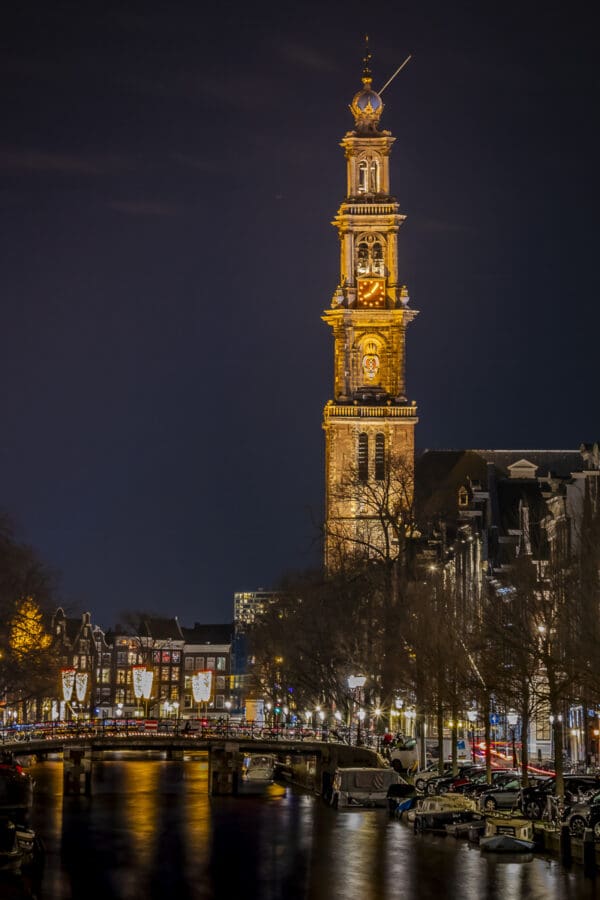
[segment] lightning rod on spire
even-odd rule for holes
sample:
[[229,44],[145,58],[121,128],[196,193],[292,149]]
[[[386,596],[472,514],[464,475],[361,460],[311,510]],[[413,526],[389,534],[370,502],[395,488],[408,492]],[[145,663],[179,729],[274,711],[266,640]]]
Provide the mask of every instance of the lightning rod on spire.
[[394,79],[400,72],[408,63],[412,57],[412,54],[409,55],[393,74],[390,78],[378,92],[379,95],[381,95],[385,89],[389,86]]

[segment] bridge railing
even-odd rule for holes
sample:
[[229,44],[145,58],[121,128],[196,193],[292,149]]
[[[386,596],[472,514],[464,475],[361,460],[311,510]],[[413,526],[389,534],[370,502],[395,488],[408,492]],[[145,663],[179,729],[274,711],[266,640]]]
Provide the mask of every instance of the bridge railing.
[[[116,737],[165,737],[169,735],[178,738],[193,739],[244,739],[248,738],[289,741],[319,741],[352,744],[357,744],[357,734],[348,730],[336,730],[320,727],[313,729],[297,725],[279,725],[267,726],[254,723],[241,724],[230,722],[218,723],[208,720],[177,720],[127,719],[106,719],[88,722],[76,721],[58,721],[28,725],[14,725],[0,728],[0,741],[5,744],[26,744],[31,741],[50,740],[54,739],[75,741],[87,738]],[[373,749],[380,750],[381,736],[367,733],[362,735],[360,743]]]

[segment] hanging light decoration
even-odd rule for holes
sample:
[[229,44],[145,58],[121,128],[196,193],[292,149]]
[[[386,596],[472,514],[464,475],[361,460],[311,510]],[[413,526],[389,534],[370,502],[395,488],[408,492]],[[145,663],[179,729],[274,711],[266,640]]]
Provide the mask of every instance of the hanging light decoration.
[[210,699],[212,687],[212,670],[204,670],[195,673],[192,677],[192,686],[194,701],[197,703],[208,702]]
[[61,669],[61,674],[62,690],[64,701],[68,702],[71,700],[75,683],[75,679],[76,669],[73,667],[65,667]]
[[88,680],[88,672],[77,672],[75,676],[75,688],[77,700],[79,702],[83,702],[86,696]]
[[137,700],[143,697],[143,693],[144,675],[146,671],[146,667],[142,665],[134,665],[132,668],[132,677],[134,694]]
[[136,699],[150,699],[152,691],[153,677],[153,669],[148,669],[143,665],[134,665],[132,669],[133,688]]
[[147,669],[143,676],[143,690],[142,695],[145,700],[150,699],[152,693],[152,689],[154,673],[152,669]]

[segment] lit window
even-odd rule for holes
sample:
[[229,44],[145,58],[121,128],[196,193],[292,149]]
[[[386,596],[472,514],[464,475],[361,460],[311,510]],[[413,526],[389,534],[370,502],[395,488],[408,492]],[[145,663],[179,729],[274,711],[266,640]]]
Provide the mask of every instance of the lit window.
[[358,191],[365,194],[368,190],[369,167],[367,159],[364,159],[359,162],[358,169]]
[[369,167],[369,191],[374,193],[378,192],[379,188],[379,163],[375,160],[371,160]]
[[385,274],[384,267],[384,257],[382,244],[378,241],[373,243],[372,254],[372,269],[375,274],[382,276]]

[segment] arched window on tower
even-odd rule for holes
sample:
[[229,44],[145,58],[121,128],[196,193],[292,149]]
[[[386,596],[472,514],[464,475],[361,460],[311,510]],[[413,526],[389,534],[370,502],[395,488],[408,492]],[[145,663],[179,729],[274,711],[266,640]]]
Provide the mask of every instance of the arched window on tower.
[[385,276],[383,245],[378,241],[375,241],[372,249],[373,273],[380,276]]
[[365,241],[361,241],[358,245],[357,254],[357,273],[360,275],[369,273],[369,249],[367,244]]
[[377,160],[371,160],[369,164],[369,191],[375,193],[379,192],[379,164]]
[[365,159],[361,159],[358,165],[358,189],[359,193],[366,193],[369,189],[369,161]]
[[357,460],[358,468],[358,477],[360,481],[364,482],[368,481],[368,435],[365,433],[360,433],[358,439],[358,456]]
[[383,433],[379,433],[376,435],[375,446],[375,479],[382,482],[385,478],[385,437]]

